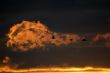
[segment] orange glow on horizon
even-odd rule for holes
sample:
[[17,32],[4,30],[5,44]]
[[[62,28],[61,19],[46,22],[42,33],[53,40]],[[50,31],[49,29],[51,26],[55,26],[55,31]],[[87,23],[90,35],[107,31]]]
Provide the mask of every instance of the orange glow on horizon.
[[102,68],[88,67],[81,68],[75,67],[49,67],[45,68],[47,67],[43,68],[37,68],[23,69],[13,69],[7,66],[3,66],[5,67],[0,67],[0,72],[5,72],[18,73],[47,73],[45,72],[49,73],[53,72],[52,73],[56,72],[54,73],[110,73],[110,68]]

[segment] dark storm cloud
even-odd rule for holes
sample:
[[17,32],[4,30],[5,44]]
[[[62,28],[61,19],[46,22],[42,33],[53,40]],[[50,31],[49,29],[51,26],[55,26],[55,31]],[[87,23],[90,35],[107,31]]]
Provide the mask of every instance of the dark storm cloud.
[[[83,36],[83,33],[97,33],[110,32],[110,25],[109,21],[110,17],[110,4],[109,0],[4,0],[0,1],[0,31],[2,34],[0,33],[0,38],[3,38],[9,30],[9,29],[12,25],[17,23],[23,20],[28,20],[32,21],[35,20],[39,20],[43,22],[51,28],[51,30],[62,32],[81,33]],[[6,47],[2,42],[2,45],[0,41],[0,64],[4,57],[8,55],[10,57],[11,61],[10,63],[16,63],[20,64],[20,67],[25,67],[40,66],[58,65],[62,65],[66,64],[72,66],[85,66],[89,65],[94,66],[109,67],[110,63],[110,49],[108,48],[103,47],[99,48],[84,48],[78,49],[66,47],[62,47],[58,49],[54,47],[50,46],[47,51],[39,50],[35,50],[27,52],[14,52],[9,49],[11,48],[6,48]]]

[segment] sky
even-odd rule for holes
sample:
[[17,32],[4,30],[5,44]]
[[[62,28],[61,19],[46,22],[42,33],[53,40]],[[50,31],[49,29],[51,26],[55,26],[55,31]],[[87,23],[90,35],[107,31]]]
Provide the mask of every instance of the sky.
[[[65,65],[82,67],[83,66],[91,66],[106,67],[110,67],[110,48],[103,47],[99,47],[79,48],[78,49],[73,47],[65,46],[58,48],[54,46],[49,45],[46,50],[38,49],[32,50],[25,52],[15,51],[17,52],[12,51],[11,48],[6,47],[5,42],[6,44],[7,39],[6,35],[9,31],[10,27],[11,27],[15,24],[19,23],[24,20],[32,21],[36,21],[38,20],[45,24],[45,25],[49,27],[50,30],[58,32],[67,33],[75,33],[84,35],[89,33],[90,34],[103,33],[110,32],[110,3],[109,5],[110,1],[108,0],[10,0],[1,0],[0,3],[0,39],[4,39],[3,43],[0,43],[0,64],[2,64],[2,61],[5,56],[9,56],[11,60],[10,63],[11,64],[20,64],[19,67],[22,68],[26,68],[38,66],[49,66],[56,65],[61,66]],[[85,44],[88,44],[88,41],[84,42],[81,43]]]

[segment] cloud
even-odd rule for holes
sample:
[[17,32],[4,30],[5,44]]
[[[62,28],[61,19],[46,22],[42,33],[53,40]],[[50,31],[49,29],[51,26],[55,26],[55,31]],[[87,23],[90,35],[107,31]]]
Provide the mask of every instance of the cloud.
[[29,49],[34,49],[40,47],[44,47],[48,45],[49,44],[56,45],[54,46],[59,46],[72,43],[76,43],[82,38],[77,34],[67,34],[54,32],[49,30],[48,27],[43,24],[39,21],[36,23],[37,22],[22,21],[21,23],[17,24],[16,24],[10,28],[10,31],[7,35],[9,39],[7,43],[8,48],[9,47],[13,47],[14,49],[15,50],[20,49],[18,50],[24,51],[31,50]]
[[7,64],[10,60],[11,59],[7,56],[3,59],[2,63],[3,61],[3,64]]
[[[8,40],[6,44],[8,47],[12,47],[13,50],[16,50],[27,51],[31,49],[36,49],[44,47],[50,45],[60,46],[65,45],[79,43],[79,46],[77,46],[73,45],[74,48],[94,47],[100,47],[104,46],[109,48],[110,46],[110,34],[109,32],[101,34],[98,34],[100,33],[94,35],[90,33],[93,36],[88,35],[84,36],[84,35],[75,34],[71,33],[62,33],[56,32],[49,30],[47,26],[46,26],[42,23],[39,21],[37,22],[23,21],[20,23],[16,24],[11,27],[9,33],[7,34]],[[83,45],[80,44],[84,44],[80,41],[87,42],[85,41],[89,42]],[[100,40],[104,40],[102,41],[100,43]],[[86,38],[87,37],[89,38]],[[91,40],[88,40],[89,39]]]
[[104,45],[109,48],[110,48],[110,33],[108,31],[107,33],[101,34],[95,34],[97,35],[93,38],[93,42],[98,42],[96,41],[104,40]]

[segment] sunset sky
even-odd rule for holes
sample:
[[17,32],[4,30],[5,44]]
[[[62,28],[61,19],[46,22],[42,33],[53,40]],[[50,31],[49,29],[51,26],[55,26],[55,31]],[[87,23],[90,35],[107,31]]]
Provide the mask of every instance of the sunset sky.
[[[108,47],[102,46],[103,40],[98,41],[96,44],[88,47],[88,44],[92,43],[90,38],[97,34],[101,34],[110,33],[110,1],[108,0],[1,0],[0,3],[0,65],[3,65],[2,60],[7,56],[10,58],[9,63],[11,65],[19,64],[18,68],[32,68],[37,66],[40,67],[58,66],[63,67],[61,66],[80,67],[90,66],[97,67],[101,67],[110,68],[110,46]],[[81,42],[77,44],[73,44],[57,47],[52,45],[48,45],[46,48],[42,49],[35,49],[23,52],[21,51],[13,51],[11,47],[6,47],[6,43],[8,39],[6,35],[7,33],[8,35],[10,28],[15,24],[20,23],[24,20],[29,21],[40,21],[52,31],[60,33],[69,33],[78,34],[86,38],[86,41],[81,41]],[[94,47],[98,42],[100,46],[96,47]],[[108,41],[110,45],[110,38],[110,36]],[[78,47],[73,47],[76,46]]]

